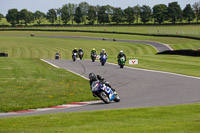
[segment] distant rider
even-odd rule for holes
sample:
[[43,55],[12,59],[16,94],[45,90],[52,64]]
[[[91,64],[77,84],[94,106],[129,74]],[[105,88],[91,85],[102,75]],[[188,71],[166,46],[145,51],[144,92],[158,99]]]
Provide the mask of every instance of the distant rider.
[[83,52],[82,48],[79,48],[78,53],[82,52],[83,54]]
[[[92,83],[96,81],[98,81],[102,84],[104,84],[108,86],[108,87],[112,89],[113,92],[115,92],[115,88],[114,90],[108,82],[106,82],[106,81],[102,76],[98,75],[97,76],[93,73],[90,73],[89,76],[90,82],[89,80],[90,84],[90,88],[91,86],[92,87]],[[92,88],[91,88],[91,89],[92,89]]]
[[96,51],[94,47],[91,51],[91,55],[94,54],[96,54]]
[[[75,49],[72,51],[72,57],[74,53],[78,53],[77,48],[73,48]],[[78,55],[77,54],[77,56],[78,56]]]
[[100,62],[102,57],[104,55],[108,56],[107,55],[107,54],[105,50],[106,49],[102,49],[102,52],[100,54]]
[[118,59],[118,65],[120,62],[120,58],[123,57],[125,58],[125,63],[126,61],[126,56],[122,50],[121,50],[117,57]]
[[60,55],[58,51],[55,56],[58,56],[59,58]]

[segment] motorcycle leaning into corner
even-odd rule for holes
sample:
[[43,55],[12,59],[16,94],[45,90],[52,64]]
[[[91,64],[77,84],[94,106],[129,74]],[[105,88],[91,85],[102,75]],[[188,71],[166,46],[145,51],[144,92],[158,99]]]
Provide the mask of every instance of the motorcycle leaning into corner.
[[100,83],[99,81],[96,81],[92,83],[92,88],[91,86],[92,90],[91,88],[93,95],[93,96],[98,97],[105,103],[108,104],[112,101],[119,102],[120,100],[120,98],[115,90],[115,92],[111,91],[113,90],[105,84]]

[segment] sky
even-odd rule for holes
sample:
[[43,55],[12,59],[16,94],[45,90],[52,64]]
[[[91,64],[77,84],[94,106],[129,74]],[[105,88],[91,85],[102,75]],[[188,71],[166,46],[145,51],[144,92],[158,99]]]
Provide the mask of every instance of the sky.
[[32,12],[34,12],[38,10],[43,12],[46,13],[47,13],[48,10],[52,8],[60,8],[65,4],[71,3],[78,4],[81,2],[86,2],[90,5],[101,5],[99,6],[106,5],[110,5],[116,7],[120,7],[123,9],[127,8],[128,6],[132,7],[138,5],[139,3],[140,7],[142,5],[148,5],[151,7],[152,7],[157,4],[164,4],[168,5],[168,3],[176,1],[177,2],[178,2],[182,9],[188,4],[189,4],[193,5],[194,3],[200,1],[198,0],[0,0],[0,13],[4,15],[6,15],[9,9],[16,8],[20,11],[22,9],[26,9]]

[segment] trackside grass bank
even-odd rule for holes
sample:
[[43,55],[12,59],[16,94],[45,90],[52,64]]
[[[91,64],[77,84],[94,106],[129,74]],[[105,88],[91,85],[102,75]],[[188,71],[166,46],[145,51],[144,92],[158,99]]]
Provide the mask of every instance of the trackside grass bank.
[[46,107],[58,105],[66,103],[94,100],[93,96],[92,96],[89,88],[88,81],[63,69],[58,69],[51,66],[43,62],[38,59],[28,58],[30,59],[24,58],[0,58],[0,112],[14,111],[19,110],[31,109],[36,108]]
[[146,36],[130,35],[112,34],[92,33],[74,32],[50,32],[28,31],[0,31],[0,35],[6,36],[13,35],[25,35],[30,36],[30,34],[40,35],[65,36],[81,36],[94,37],[98,37],[103,39],[103,38],[107,39],[108,38],[113,39],[113,38],[117,40],[118,39],[136,40],[141,40],[159,42],[165,44],[169,44],[169,46],[176,50],[181,49],[191,49],[198,50],[196,49],[200,48],[200,42],[199,40],[187,39],[171,37],[164,37]]
[[[110,26],[61,26],[59,27],[49,26],[27,27],[18,27],[15,29],[36,29],[55,30],[71,30],[88,31],[113,32],[132,33],[146,34],[165,35],[171,35],[184,36],[195,37],[200,38],[200,25],[173,25],[169,26],[165,25],[161,26],[157,25],[158,26],[128,26],[130,25],[122,26],[117,26],[114,25]],[[8,28],[4,28],[2,29],[6,29]]]
[[121,133],[144,133],[142,132],[154,133],[199,133],[200,129],[200,116],[199,112],[200,108],[200,104],[192,104],[190,105],[183,105],[163,107],[136,108],[134,109],[124,109],[96,111],[85,112],[71,113],[61,113],[44,115],[9,118],[5,118],[1,119],[0,124],[0,133],[36,133],[53,133],[58,132],[69,133],[75,133],[79,132],[84,133],[106,133],[110,132]]

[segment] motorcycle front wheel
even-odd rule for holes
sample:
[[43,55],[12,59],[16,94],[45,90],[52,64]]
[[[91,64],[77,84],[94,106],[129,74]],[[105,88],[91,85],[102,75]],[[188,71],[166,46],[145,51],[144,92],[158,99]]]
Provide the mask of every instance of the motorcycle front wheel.
[[120,98],[117,93],[114,100],[116,102],[120,102]]

